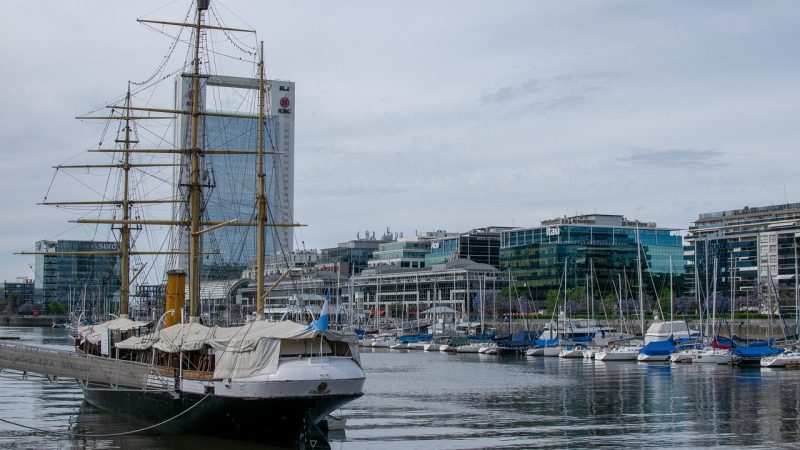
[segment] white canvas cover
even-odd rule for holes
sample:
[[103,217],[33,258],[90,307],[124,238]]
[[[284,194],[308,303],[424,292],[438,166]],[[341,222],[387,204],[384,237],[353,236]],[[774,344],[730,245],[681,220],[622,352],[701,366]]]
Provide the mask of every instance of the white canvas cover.
[[191,323],[177,324],[159,331],[159,338],[153,345],[153,347],[164,352],[171,353],[175,353],[183,351],[195,351],[200,349],[204,346],[206,341],[213,338],[216,327],[212,328],[208,327],[196,322]]
[[212,339],[233,334],[235,329],[216,327],[208,327],[198,323],[183,323],[159,330],[158,334],[152,333],[144,336],[132,337],[123,341],[116,343],[117,348],[129,350],[144,350],[152,347],[168,353],[175,353],[183,351],[195,351],[200,349]]
[[102,333],[106,329],[123,332],[142,327],[147,326],[150,322],[143,322],[135,321],[125,318],[119,318],[113,320],[97,324],[79,327],[79,335],[85,340],[93,344],[97,344],[100,342]]
[[263,338],[278,339],[310,339],[316,336],[317,332],[306,325],[299,324],[291,321],[269,322],[265,321],[255,321],[240,327],[236,327],[227,329],[232,331],[230,335],[220,336],[210,341],[209,345],[218,350],[241,352],[249,351],[255,348],[259,340]]
[[280,356],[284,347],[287,352],[303,354],[313,352],[329,353],[331,348],[327,341],[320,341],[323,335],[327,340],[346,342],[357,359],[358,351],[356,347],[357,339],[354,334],[331,330],[327,330],[321,333],[304,325],[289,321],[274,322],[256,321],[237,327],[207,327],[197,323],[179,324],[159,331],[158,335],[152,334],[139,337],[133,337],[116,344],[117,349],[143,350],[153,347],[164,352],[175,353],[183,351],[195,351],[207,346],[216,350],[214,379],[239,378],[253,376],[259,374],[271,374],[277,371]]
[[689,331],[688,327],[686,322],[682,321],[674,321],[670,322],[669,321],[665,322],[658,322],[652,323],[648,329],[646,334],[648,335],[663,336],[661,335],[669,336],[669,334],[674,333],[685,332]]
[[214,379],[240,378],[253,376],[259,374],[272,374],[277,372],[280,355],[281,339],[260,338],[253,345],[252,349],[247,351],[225,351],[217,353],[217,357],[216,366],[214,372]]
[[[288,347],[299,346],[304,352],[309,340],[313,340],[321,334],[305,325],[289,321],[274,322],[256,321],[243,326],[233,335],[229,337],[215,340],[210,343],[217,350],[217,356],[214,379],[239,378],[260,375],[272,374],[277,371],[279,360],[284,344]],[[330,347],[325,343],[321,350],[330,352]]]

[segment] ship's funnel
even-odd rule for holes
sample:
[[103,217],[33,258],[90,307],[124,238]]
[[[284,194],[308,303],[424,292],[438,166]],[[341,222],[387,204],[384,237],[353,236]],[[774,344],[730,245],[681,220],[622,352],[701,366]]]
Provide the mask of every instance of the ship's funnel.
[[185,302],[185,287],[186,273],[181,270],[170,270],[167,274],[166,299],[165,306],[165,320],[164,325],[166,328],[181,322],[181,311],[183,310]]

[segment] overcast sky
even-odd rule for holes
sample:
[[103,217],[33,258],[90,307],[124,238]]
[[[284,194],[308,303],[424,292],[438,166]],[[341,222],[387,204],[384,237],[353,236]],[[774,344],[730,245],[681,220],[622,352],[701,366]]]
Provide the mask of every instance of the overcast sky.
[[[619,214],[669,227],[686,228],[702,212],[800,201],[798,170],[800,131],[800,1],[674,1],[282,1],[213,0],[228,25],[253,27],[265,44],[268,77],[296,81],[295,218],[308,226],[298,232],[298,247],[321,248],[354,238],[357,231],[371,229],[379,236],[387,226],[406,235],[433,229],[460,231],[487,225],[537,226],[542,219],[591,212]],[[12,252],[31,249],[37,239],[87,238],[63,212],[38,205],[49,188],[54,166],[98,145],[98,128],[73,118],[123,93],[128,79],[145,80],[164,56],[171,40],[135,22],[137,17],[182,21],[188,1],[167,4],[164,0],[52,2],[0,0],[0,61],[0,187],[0,276],[10,281],[19,276],[32,276],[33,257],[15,256]]]

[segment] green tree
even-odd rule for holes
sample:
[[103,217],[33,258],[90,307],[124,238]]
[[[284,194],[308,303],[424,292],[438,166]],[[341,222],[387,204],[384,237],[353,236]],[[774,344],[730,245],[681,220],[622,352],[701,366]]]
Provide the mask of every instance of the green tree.
[[62,314],[66,312],[66,309],[64,305],[60,302],[56,300],[54,300],[47,305],[47,311],[54,314]]
[[19,304],[19,294],[15,293],[12,293],[9,297],[9,300],[6,305],[10,314],[15,314],[18,312]]

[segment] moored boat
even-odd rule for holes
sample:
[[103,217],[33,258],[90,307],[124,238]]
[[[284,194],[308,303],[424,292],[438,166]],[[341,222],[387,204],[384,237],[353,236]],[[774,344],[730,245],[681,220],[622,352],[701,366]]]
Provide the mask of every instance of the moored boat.
[[691,352],[692,363],[721,364],[730,364],[732,359],[732,354],[730,349],[705,348],[703,349],[698,349]]
[[676,352],[676,348],[671,335],[667,340],[651,341],[644,345],[637,356],[637,361],[648,362],[659,362],[668,361],[672,353]]
[[762,367],[781,368],[800,368],[800,352],[792,350],[773,356],[765,357],[760,360],[760,364]]
[[[81,381],[86,402],[103,409],[151,423],[162,430],[264,440],[305,434],[331,412],[363,394],[365,376],[360,364],[355,334],[328,329],[329,297],[318,318],[310,324],[287,321],[271,322],[264,319],[265,301],[269,293],[264,279],[267,226],[293,227],[293,223],[279,224],[269,221],[266,207],[265,154],[278,152],[264,148],[269,111],[262,49],[252,48],[259,79],[231,77],[201,72],[201,48],[215,30],[239,33],[254,32],[208,23],[222,12],[211,10],[210,0],[197,0],[187,15],[192,23],[138,20],[143,23],[186,28],[194,33],[191,38],[176,38],[175,43],[191,41],[191,62],[180,64],[179,78],[186,90],[175,94],[179,107],[158,109],[133,107],[130,83],[123,104],[108,104],[109,117],[84,116],[80,118],[120,121],[116,148],[97,150],[113,154],[113,160],[120,163],[80,166],[87,170],[93,168],[114,169],[119,172],[120,197],[77,203],[98,205],[113,204],[112,218],[82,219],[81,223],[112,225],[119,235],[120,281],[118,319],[81,328],[74,344],[88,370],[74,377]],[[201,315],[200,281],[204,256],[203,237],[208,232],[227,226],[255,227],[255,297],[245,325],[226,327],[203,325],[200,318],[210,320],[210,314]],[[129,319],[130,286],[138,273],[132,275],[131,256],[136,254],[132,233],[151,226],[173,226],[181,236],[173,251],[158,250],[140,254],[186,255],[166,265],[175,268],[167,274],[165,314],[158,320],[139,322]],[[253,190],[252,221],[209,219],[204,209],[210,184],[207,155],[251,158]],[[252,121],[252,134],[257,136],[257,148],[207,149],[206,144],[220,132],[205,128],[205,119],[216,116]],[[138,149],[135,128],[146,121],[166,119],[148,114],[155,111],[168,116],[168,120],[183,120],[186,143],[177,142],[164,149]],[[238,88],[254,90],[257,113],[243,114],[206,110],[205,86],[236,82]],[[164,180],[174,190],[174,199],[132,199],[134,181],[128,177],[131,168],[144,170],[149,167],[169,167],[174,179]],[[168,220],[151,220],[149,214],[132,213],[133,205],[172,203],[177,214]],[[104,380],[92,373],[102,373],[110,366],[117,368],[112,379]],[[165,59],[152,79],[136,86],[148,85],[158,75],[164,80]],[[140,153],[148,154],[147,163],[136,163],[130,159]],[[151,160],[155,154],[166,154],[171,161],[162,163]],[[188,292],[188,308],[184,308],[184,297]],[[185,67],[191,67],[191,73],[181,73]]]
[[571,345],[562,346],[560,351],[557,356],[560,358],[584,358],[584,351],[586,347],[582,345],[575,344]]
[[596,351],[594,359],[597,361],[635,361],[642,347],[638,345],[627,345],[625,346],[614,346],[602,348]]

